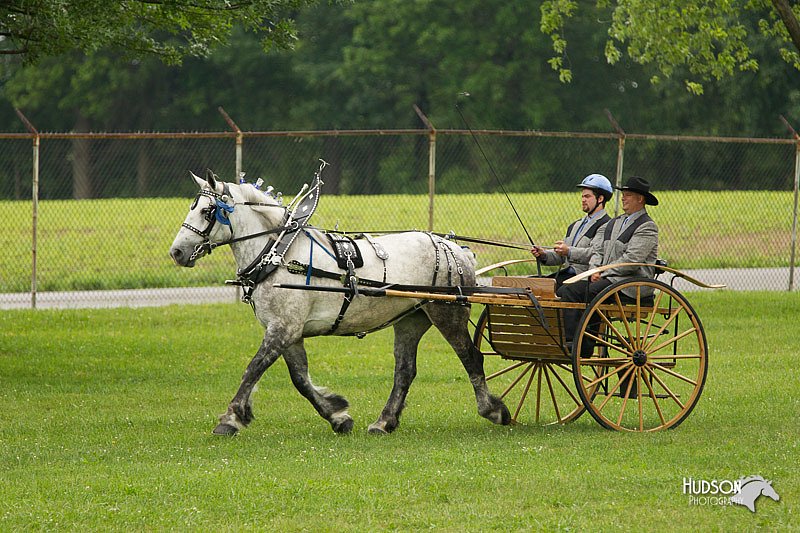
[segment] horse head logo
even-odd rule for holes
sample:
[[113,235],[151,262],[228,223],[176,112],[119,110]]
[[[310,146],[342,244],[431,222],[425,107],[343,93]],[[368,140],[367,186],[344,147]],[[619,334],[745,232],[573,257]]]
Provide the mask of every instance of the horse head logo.
[[779,501],[780,497],[772,486],[772,482],[767,480],[760,476],[751,476],[737,480],[741,487],[740,492],[730,498],[731,503],[747,507],[751,512],[755,512],[755,501],[761,495],[769,497],[775,501]]

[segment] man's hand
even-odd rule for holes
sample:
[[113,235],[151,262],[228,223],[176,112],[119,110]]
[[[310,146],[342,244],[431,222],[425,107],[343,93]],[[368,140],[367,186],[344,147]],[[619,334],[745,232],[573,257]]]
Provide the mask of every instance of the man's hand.
[[598,272],[591,275],[590,280],[591,282],[595,282],[600,280],[601,278],[601,273]]
[[538,259],[539,258],[546,253],[546,252],[543,247],[535,246],[531,249],[531,253]]
[[569,246],[564,243],[565,242],[560,240],[555,243],[554,247],[554,251],[559,255],[565,257],[568,255],[569,250]]

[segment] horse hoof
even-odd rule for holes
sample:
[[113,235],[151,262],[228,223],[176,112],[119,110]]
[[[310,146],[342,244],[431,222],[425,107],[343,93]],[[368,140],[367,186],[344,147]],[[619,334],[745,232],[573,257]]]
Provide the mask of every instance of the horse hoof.
[[237,434],[238,430],[237,428],[231,425],[223,423],[220,423],[214,428],[213,433],[214,435],[227,436],[233,436]]
[[387,435],[390,433],[385,428],[385,424],[380,422],[380,424],[376,422],[368,426],[368,433],[375,435]]
[[352,418],[348,417],[332,422],[332,428],[335,433],[340,434],[345,434],[350,433],[354,426],[354,422]]

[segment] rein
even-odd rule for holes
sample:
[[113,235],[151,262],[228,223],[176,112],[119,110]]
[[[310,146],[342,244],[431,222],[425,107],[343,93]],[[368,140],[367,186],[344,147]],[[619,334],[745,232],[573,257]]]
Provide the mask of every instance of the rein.
[[[424,232],[453,241],[462,241],[480,244],[484,244],[497,247],[502,247],[529,251],[531,247],[523,244],[500,241],[495,241],[479,238],[457,235],[453,232],[446,233],[430,232]],[[352,235],[373,234],[380,235],[404,233],[412,231],[422,231],[420,230],[389,230],[385,231],[355,231],[351,232],[343,231],[336,231],[336,233],[347,235]],[[321,230],[328,233],[332,230]]]

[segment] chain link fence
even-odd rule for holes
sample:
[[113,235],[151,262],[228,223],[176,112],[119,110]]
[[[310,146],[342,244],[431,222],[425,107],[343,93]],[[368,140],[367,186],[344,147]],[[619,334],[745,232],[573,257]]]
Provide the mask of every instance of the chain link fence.
[[[236,266],[226,249],[203,259],[193,270],[174,267],[167,252],[197,190],[188,171],[202,176],[208,168],[227,181],[237,181],[241,171],[250,183],[260,178],[290,198],[312,178],[319,157],[329,161],[320,206],[311,223],[325,229],[373,232],[420,229],[529,245],[529,238],[545,246],[562,237],[568,223],[582,216],[576,184],[588,173],[600,172],[617,184],[633,174],[648,178],[661,202],[648,210],[660,227],[660,255],[680,270],[698,270],[709,276],[731,271],[740,288],[794,290],[799,140],[656,136],[652,135],[442,130],[331,131],[327,132],[240,132],[154,134],[74,134],[60,133],[0,134],[0,193],[7,211],[0,272],[0,308],[98,305],[113,306],[182,301],[236,300],[235,290],[222,286],[223,279],[235,277]],[[481,266],[508,259],[529,257],[525,251],[470,243]],[[619,195],[614,196],[608,210],[619,212]]]

